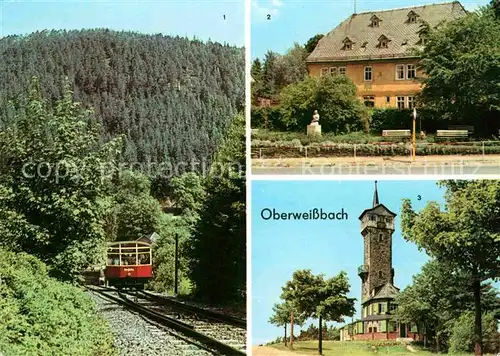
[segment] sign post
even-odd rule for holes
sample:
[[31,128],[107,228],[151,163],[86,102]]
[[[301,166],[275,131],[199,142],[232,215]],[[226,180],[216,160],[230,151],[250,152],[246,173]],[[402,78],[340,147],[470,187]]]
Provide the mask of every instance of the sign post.
[[417,115],[416,108],[414,108],[413,111],[412,115],[413,119],[412,141],[412,161],[415,161],[416,153],[416,119]]
[[174,267],[175,271],[174,280],[174,293],[176,297],[178,293],[178,249],[178,234],[176,234],[175,237],[175,243],[174,262]]

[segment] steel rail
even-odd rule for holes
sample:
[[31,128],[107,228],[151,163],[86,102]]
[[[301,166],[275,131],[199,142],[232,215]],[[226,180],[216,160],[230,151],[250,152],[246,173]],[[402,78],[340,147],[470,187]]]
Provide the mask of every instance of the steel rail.
[[221,355],[226,355],[230,356],[235,355],[247,355],[245,353],[210,337],[195,331],[193,326],[179,321],[160,313],[153,311],[130,300],[122,292],[116,291],[120,297],[113,296],[106,292],[93,288],[89,288],[90,290],[95,291],[105,296],[115,302],[138,312],[142,315],[165,326],[169,327],[208,346],[209,347],[204,349],[211,352],[217,351]]
[[170,304],[174,306],[189,312],[202,315],[209,319],[227,324],[243,329],[247,329],[247,324],[245,320],[204,309],[196,306],[188,305],[170,298],[153,294],[146,291],[138,291],[142,294],[149,298],[155,299],[157,301],[163,304]]

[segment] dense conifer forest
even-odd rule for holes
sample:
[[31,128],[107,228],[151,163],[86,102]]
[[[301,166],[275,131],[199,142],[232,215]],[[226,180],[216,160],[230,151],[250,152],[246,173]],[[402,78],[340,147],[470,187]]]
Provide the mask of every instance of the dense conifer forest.
[[162,163],[162,174],[175,175],[194,169],[199,171],[208,165],[228,127],[231,120],[244,105],[245,94],[244,75],[244,49],[217,43],[160,35],[146,35],[130,32],[117,32],[103,29],[76,31],[42,31],[24,36],[10,36],[0,39],[0,128],[8,127],[21,114],[17,108],[23,107],[20,98],[34,75],[39,78],[43,97],[53,101],[61,98],[64,78],[68,77],[73,86],[74,99],[95,110],[96,117],[101,118],[103,130],[102,139],[106,140],[119,134],[126,135],[122,160],[131,163],[140,162],[150,177],[158,174],[159,166],[154,164],[145,169],[145,162]]

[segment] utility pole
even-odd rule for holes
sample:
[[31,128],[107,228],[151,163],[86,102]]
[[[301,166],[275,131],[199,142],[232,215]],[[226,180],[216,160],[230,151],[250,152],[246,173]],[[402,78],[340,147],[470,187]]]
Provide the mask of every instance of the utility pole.
[[416,119],[417,115],[416,108],[414,108],[413,111],[412,115],[413,119],[413,123],[412,142],[412,161],[415,161],[416,151]]
[[178,234],[175,234],[175,248],[174,267],[175,271],[174,282],[174,293],[177,297],[178,291]]
[[354,0],[354,14],[358,13],[357,12],[357,2],[358,1]]

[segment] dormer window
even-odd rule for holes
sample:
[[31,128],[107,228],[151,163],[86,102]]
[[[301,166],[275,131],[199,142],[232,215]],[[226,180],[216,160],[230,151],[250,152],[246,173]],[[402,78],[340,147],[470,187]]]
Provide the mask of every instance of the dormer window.
[[353,47],[354,42],[352,41],[347,37],[343,40],[344,47],[343,45],[343,49],[346,50],[351,50]]
[[414,11],[410,11],[407,16],[408,16],[408,18],[407,22],[410,24],[412,24],[417,23],[418,17],[418,16]]
[[370,20],[371,20],[371,27],[379,27],[380,22],[381,20],[375,15],[373,15]]
[[388,48],[388,44],[390,40],[384,35],[383,35],[378,38],[379,43],[378,47],[384,49]]

